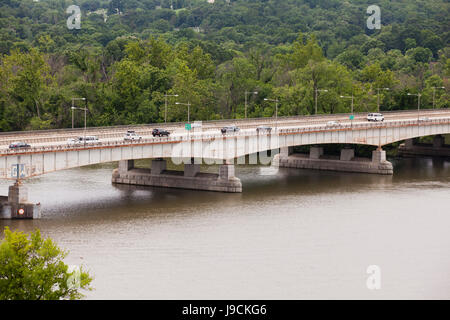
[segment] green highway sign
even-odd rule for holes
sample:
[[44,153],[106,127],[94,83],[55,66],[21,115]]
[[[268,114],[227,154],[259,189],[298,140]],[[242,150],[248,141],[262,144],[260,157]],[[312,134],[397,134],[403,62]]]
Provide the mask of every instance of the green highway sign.
[[349,119],[352,120],[354,119],[354,115],[350,115]]
[[191,124],[185,124],[185,129],[189,131],[191,130]]

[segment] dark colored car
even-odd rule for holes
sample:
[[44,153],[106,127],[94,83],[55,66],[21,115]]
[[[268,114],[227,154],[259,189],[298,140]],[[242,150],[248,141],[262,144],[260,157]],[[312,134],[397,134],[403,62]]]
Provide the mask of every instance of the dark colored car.
[[234,132],[238,132],[240,129],[236,126],[226,126],[228,127],[223,127],[221,130],[222,134],[224,134]]
[[164,129],[153,129],[152,133],[153,137],[157,136],[161,137],[162,136],[166,136],[167,138],[170,134],[170,132]]
[[256,129],[256,130],[258,134],[261,133],[270,133],[272,129],[271,127],[262,125],[263,126],[258,126]]
[[11,149],[15,149],[28,148],[32,147],[30,145],[24,142],[14,142],[9,145],[10,150]]

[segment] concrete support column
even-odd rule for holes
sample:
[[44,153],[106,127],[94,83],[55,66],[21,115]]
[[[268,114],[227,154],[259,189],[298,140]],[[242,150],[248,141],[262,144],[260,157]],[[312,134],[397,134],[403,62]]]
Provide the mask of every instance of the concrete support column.
[[323,147],[312,147],[314,146],[310,147],[310,151],[309,158],[312,159],[320,159],[320,155],[321,156],[324,154]]
[[381,149],[377,149],[372,152],[372,162],[376,163],[385,162],[386,162],[386,151],[385,151]]
[[167,162],[166,160],[160,159],[155,159],[157,160],[152,160],[151,170],[151,174],[154,175],[159,175],[164,171],[166,170]]
[[119,173],[125,173],[134,168],[134,160],[122,160],[118,162],[120,163],[119,164],[118,169]]
[[293,147],[284,147],[280,148],[280,157],[282,158],[286,158],[290,155],[293,154]]
[[197,173],[201,172],[200,171],[200,165],[198,164],[185,164],[184,167],[184,176],[187,177],[195,177]]
[[219,179],[224,180],[230,180],[234,178],[235,178],[235,169],[234,165],[230,164],[224,164],[219,167]]
[[345,149],[341,149],[340,160],[347,161],[351,161],[355,156],[355,154],[354,149],[350,149],[344,148]]
[[40,204],[28,203],[28,190],[25,186],[20,184],[17,181],[14,185],[9,187],[8,197],[1,197],[0,202],[0,219],[39,219],[41,216],[40,208]]
[[9,187],[8,200],[9,204],[15,204],[24,203],[28,202],[28,191],[26,187],[16,182],[14,185]]
[[444,146],[445,142],[445,137],[441,135],[436,135],[433,140],[433,148],[442,148]]

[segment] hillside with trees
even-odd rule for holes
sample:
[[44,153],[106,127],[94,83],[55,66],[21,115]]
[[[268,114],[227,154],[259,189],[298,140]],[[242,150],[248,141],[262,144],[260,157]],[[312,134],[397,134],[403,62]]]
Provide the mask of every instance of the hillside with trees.
[[[234,1],[216,0],[212,4],[205,0],[68,0],[2,0],[0,7],[0,131],[71,127],[72,97],[87,97],[88,126],[164,122],[165,94],[178,94],[179,98],[169,98],[168,121],[187,121],[185,106],[175,105],[175,101],[191,103],[191,120],[244,118],[245,91],[259,92],[248,96],[248,117],[271,117],[274,113],[274,105],[263,98],[280,100],[279,116],[314,114],[315,89],[327,89],[318,95],[318,113],[335,113],[350,112],[350,101],[339,96],[355,96],[355,112],[376,111],[379,97],[382,110],[413,109],[417,107],[417,97],[406,94],[421,92],[421,108],[449,108],[448,90],[450,70],[450,4],[444,0],[412,0],[394,1],[382,0],[377,3],[381,9],[381,29],[369,30],[366,25],[368,7],[374,3],[367,0],[238,0]],[[71,14],[65,11],[71,5],[78,5],[81,10],[81,28],[69,30],[67,21]],[[76,118],[77,127],[84,122],[79,114]]]

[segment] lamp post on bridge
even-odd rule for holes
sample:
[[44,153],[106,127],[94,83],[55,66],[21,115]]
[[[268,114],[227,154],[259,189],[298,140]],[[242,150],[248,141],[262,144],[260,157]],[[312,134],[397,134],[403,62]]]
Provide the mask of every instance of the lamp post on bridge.
[[72,112],[72,129],[74,129],[74,110],[77,109],[74,105],[74,101],[77,100],[81,100],[86,101],[86,105],[87,103],[87,102],[86,98],[72,98],[72,108],[71,106]]
[[315,115],[317,115],[318,109],[317,111],[318,107],[317,109],[318,97],[318,92],[328,92],[328,90],[326,89],[320,89],[316,88],[315,91]]
[[177,102],[174,104],[179,105],[184,105],[188,107],[188,124],[190,121],[190,104],[191,106],[190,102],[186,103],[183,103]]
[[409,96],[417,96],[418,98],[418,110],[417,108],[418,114],[418,121],[419,123],[420,115],[420,98],[422,94],[420,93],[415,94],[409,93],[406,94]]
[[164,94],[165,100],[165,113],[164,120],[165,118],[165,123],[167,123],[167,97],[177,97],[180,95],[176,94],[172,95]]
[[275,99],[272,99],[264,98],[264,102],[265,101],[275,102],[275,116],[276,132],[278,127],[277,121],[278,107],[279,100]]
[[351,114],[350,118],[351,122],[351,128],[352,126],[354,117],[353,113],[354,109],[354,96],[352,92],[352,96],[345,96],[341,95],[340,98],[352,99],[351,100]]
[[257,95],[258,93],[257,91],[251,92],[249,92],[245,91],[245,120],[247,117],[247,98],[248,94],[253,94]]
[[435,97],[436,89],[445,89],[445,87],[432,87],[433,89],[433,110],[435,107]]
[[72,129],[73,127],[73,116],[74,110],[83,110],[84,112],[84,142],[86,145],[86,134],[87,116],[87,110],[88,112],[87,104],[87,100],[84,98],[79,99],[85,101],[85,108],[81,108],[72,106]]
[[377,104],[378,114],[380,111],[380,90],[385,90],[387,91],[391,89],[389,88],[376,88],[377,90]]

